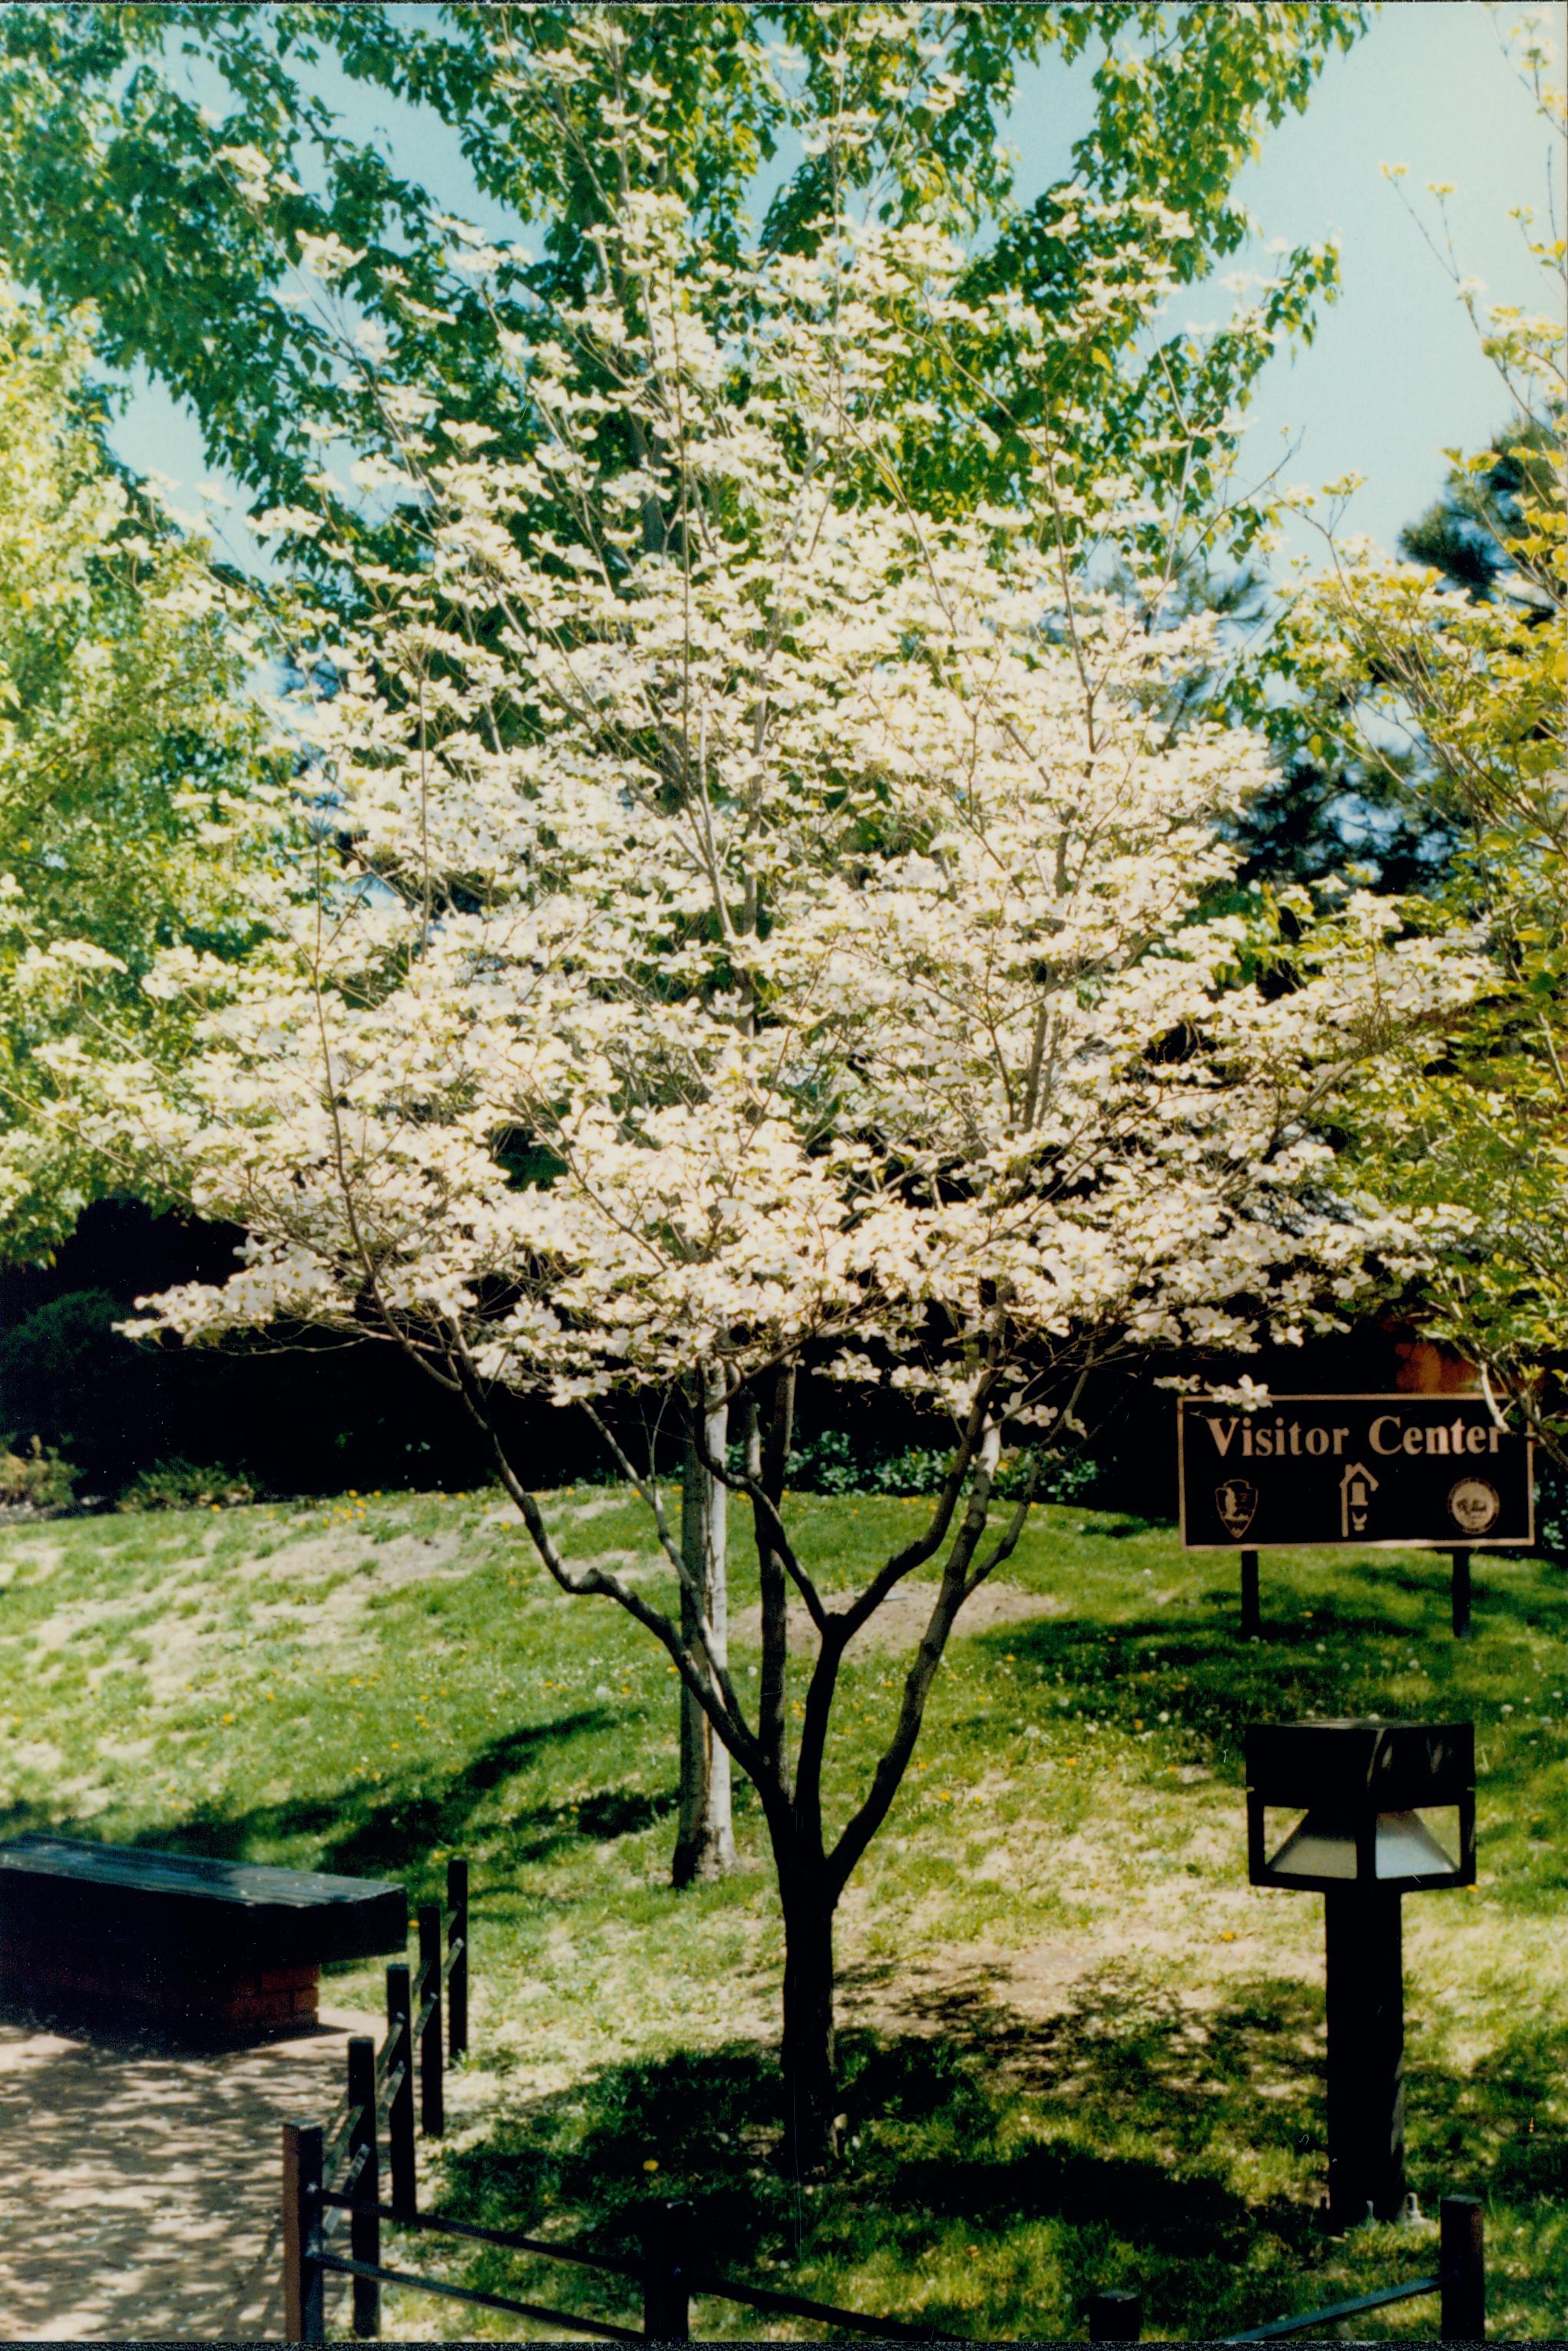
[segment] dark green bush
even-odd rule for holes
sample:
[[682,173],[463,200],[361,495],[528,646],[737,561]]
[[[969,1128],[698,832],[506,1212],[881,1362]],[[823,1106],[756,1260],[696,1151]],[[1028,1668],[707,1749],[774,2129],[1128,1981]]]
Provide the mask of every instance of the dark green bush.
[[[789,1482],[797,1490],[826,1494],[929,1495],[939,1491],[947,1474],[952,1451],[938,1445],[906,1447],[895,1452],[883,1450],[841,1429],[828,1429],[800,1446],[790,1457]],[[1086,1498],[1098,1477],[1097,1465],[1085,1454],[1048,1457],[1042,1464],[1035,1486],[1036,1499],[1066,1503]],[[1025,1490],[1030,1467],[1029,1453],[1020,1449],[1004,1455],[994,1485],[1000,1499],[1016,1499]]]
[[0,1430],[10,1446],[33,1438],[68,1456],[89,1481],[113,1480],[141,1448],[148,1387],[135,1348],[113,1328],[127,1311],[107,1289],[95,1288],[68,1291],[35,1308],[0,1338]]
[[131,1511],[247,1504],[257,1499],[255,1485],[242,1474],[221,1464],[199,1466],[181,1458],[161,1461],[138,1473],[126,1487],[115,1507],[121,1511]]

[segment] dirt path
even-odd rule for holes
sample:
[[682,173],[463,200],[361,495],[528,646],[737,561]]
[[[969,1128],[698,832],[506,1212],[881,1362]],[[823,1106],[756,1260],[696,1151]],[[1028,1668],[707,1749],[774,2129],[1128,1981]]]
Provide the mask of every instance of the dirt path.
[[176,2055],[129,2038],[113,2043],[0,2025],[0,2335],[36,2340],[207,2340],[282,2335],[277,2230],[280,2121],[290,2116],[327,2119],[341,2088],[345,2034],[380,2030],[376,2020],[329,2009],[313,2035],[216,2055]]

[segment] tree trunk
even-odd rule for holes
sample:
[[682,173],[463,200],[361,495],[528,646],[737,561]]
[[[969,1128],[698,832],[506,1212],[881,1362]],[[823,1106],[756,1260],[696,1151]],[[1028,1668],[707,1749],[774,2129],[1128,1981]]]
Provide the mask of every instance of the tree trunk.
[[[788,1583],[783,1560],[768,1543],[758,1541],[761,1660],[758,1726],[761,1744],[786,1792],[790,1783],[785,1738],[788,1673]],[[784,1365],[776,1373],[767,1428],[764,1432],[754,1411],[757,1459],[753,1472],[776,1508],[781,1503],[791,1441],[796,1374],[793,1365]]]
[[[679,1814],[671,1877],[677,1887],[724,1876],[736,1863],[731,1805],[731,1759],[699,1703],[683,1682],[681,1695]],[[682,1635],[687,1649],[701,1654],[701,1614],[706,1614],[722,1661],[727,1657],[727,1490],[706,1468],[695,1428],[683,1469],[682,1551],[687,1570],[682,1591]],[[723,1462],[727,1440],[727,1405],[723,1402],[704,1411],[700,1401],[693,1400],[706,1458]]]
[[782,2055],[785,2106],[785,2143],[789,2168],[797,2177],[810,2177],[825,2169],[837,2153],[834,1997],[833,1904],[809,1865],[803,1883],[794,1872],[782,1882],[785,1947]]

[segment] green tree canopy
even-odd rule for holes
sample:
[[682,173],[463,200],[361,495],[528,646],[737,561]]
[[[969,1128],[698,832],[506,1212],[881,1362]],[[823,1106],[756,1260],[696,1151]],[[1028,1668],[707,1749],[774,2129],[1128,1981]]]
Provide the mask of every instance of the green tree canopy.
[[[1473,280],[1457,287],[1512,407],[1512,422],[1493,445],[1467,457],[1456,450],[1442,499],[1401,538],[1405,563],[1389,563],[1366,545],[1347,547],[1289,613],[1279,642],[1305,724],[1410,793],[1453,837],[1453,855],[1429,913],[1433,926],[1465,925],[1490,964],[1490,980],[1459,1029],[1357,1103],[1354,1116],[1368,1184],[1429,1229],[1430,1253],[1416,1306],[1427,1328],[1465,1351],[1563,1469],[1568,1468],[1568,394],[1562,324],[1568,300],[1568,245],[1518,216],[1542,277],[1542,308],[1480,305]],[[1557,145],[1564,133],[1563,93],[1545,81],[1546,50],[1526,32],[1520,63]]]
[[161,950],[230,959],[248,937],[244,867],[267,797],[257,716],[241,692],[255,647],[243,622],[244,595],[214,574],[204,550],[120,475],[103,442],[103,411],[82,388],[89,350],[86,320],[51,328],[33,305],[0,295],[0,1224],[10,1259],[39,1256],[68,1231],[82,1203],[103,1180],[53,1115],[77,1053],[128,1025],[142,1041],[176,1014],[141,987]]
[[[846,185],[885,218],[926,220],[972,240],[974,296],[1010,287],[1049,319],[1100,303],[1102,328],[1023,392],[1002,329],[967,360],[969,391],[993,411],[995,484],[975,482],[973,439],[946,433],[956,378],[920,425],[916,486],[968,496],[1019,478],[1024,427],[1050,408],[1097,469],[1180,467],[1162,486],[1210,528],[1247,389],[1280,336],[1311,332],[1313,299],[1335,283],[1332,249],[1304,246],[1215,335],[1154,332],[1116,298],[1139,212],[1181,224],[1166,242],[1172,286],[1190,284],[1241,246],[1250,228],[1233,187],[1267,127],[1304,106],[1325,56],[1354,42],[1367,18],[1363,6],[806,5],[423,7],[44,5],[5,12],[0,36],[0,248],[13,274],[56,303],[96,302],[108,360],[146,367],[196,410],[211,452],[270,509],[315,510],[324,435],[364,450],[378,439],[383,379],[426,392],[444,415],[486,428],[519,455],[537,442],[538,420],[510,393],[501,337],[547,338],[597,279],[603,229],[623,169],[684,198],[710,252],[737,251],[758,172],[780,174],[762,229],[768,245],[806,249]],[[411,174],[377,140],[352,130],[319,92],[321,68],[431,111],[453,131],[485,202],[544,235],[538,256],[509,237],[492,247],[453,217],[459,198]],[[1068,180],[1021,207],[1000,133],[1021,69],[1051,53],[1083,68],[1092,105]],[[331,491],[335,532],[294,536],[294,557],[341,580],[324,547],[365,528],[365,514]],[[326,264],[330,291],[301,294],[300,262]],[[606,125],[633,126],[610,174]],[[1243,545],[1258,524],[1250,510],[1231,519]],[[358,359],[342,358],[345,320],[357,337]]]

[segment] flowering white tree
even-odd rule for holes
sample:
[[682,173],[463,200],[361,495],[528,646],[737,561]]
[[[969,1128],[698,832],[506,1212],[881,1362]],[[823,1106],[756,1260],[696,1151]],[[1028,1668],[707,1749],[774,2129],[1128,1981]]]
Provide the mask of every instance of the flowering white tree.
[[[517,392],[549,426],[528,462],[487,462],[485,433],[387,393],[388,444],[364,473],[424,514],[428,565],[374,576],[378,616],[309,650],[313,819],[300,862],[275,881],[268,946],[239,974],[172,958],[159,982],[203,998],[202,1049],[173,1090],[130,1064],[112,1073],[99,1122],[159,1152],[202,1212],[242,1222],[252,1238],[233,1278],[152,1301],[150,1323],[196,1339],[280,1317],[381,1336],[406,1350],[491,1433],[497,1473],[561,1590],[619,1605],[664,1646],[713,1735],[758,1792],[785,1917],[784,2054],[793,2138],[809,2164],[832,2142],[832,1921],[840,1895],[897,1793],[955,1618],[1021,1535],[1029,1502],[993,1510],[1000,1447],[1049,1433],[1093,1365],[1169,1343],[1240,1345],[1331,1316],[1396,1230],[1337,1192],[1316,1112],[1350,1071],[1463,985],[1441,943],[1401,940],[1394,909],[1354,896],[1261,987],[1246,925],[1203,912],[1230,862],[1213,822],[1261,773],[1253,739],[1197,722],[1171,742],[1161,716],[1185,664],[1213,653],[1202,622],[1160,629],[1155,514],[1121,485],[1082,480],[1057,431],[1031,435],[1030,503],[944,515],[910,499],[898,459],[922,428],[908,361],[921,337],[949,434],[996,403],[966,372],[987,322],[950,298],[953,256],[937,238],[826,223],[815,253],[721,265],[695,247],[674,199],[629,203],[605,251],[606,293],[532,352]],[[717,1451],[723,1411],[759,1404],[807,1349],[844,1377],[905,1386],[952,1416],[951,1469],[922,1531],[855,1592],[821,1583],[792,1543],[778,1446],[737,1473]],[[684,1395],[705,1461],[753,1510],[763,1585],[760,1702],[753,1708],[649,1466],[622,1448],[609,1399],[639,1389]],[[502,1393],[534,1392],[589,1412],[650,1510],[680,1598],[563,1552],[493,1410]],[[923,1571],[930,1611],[871,1782],[830,1812],[823,1774],[844,1650],[893,1592]],[[1128,213],[1122,268],[1085,293],[1084,333],[1115,303],[1152,304],[1171,222],[1146,205]],[[793,1753],[786,1741],[786,1588],[815,1635]],[[1012,350],[1056,365],[1075,320],[1046,327],[1007,298]],[[1137,615],[1093,585],[1095,555],[1113,540],[1139,570]]]

